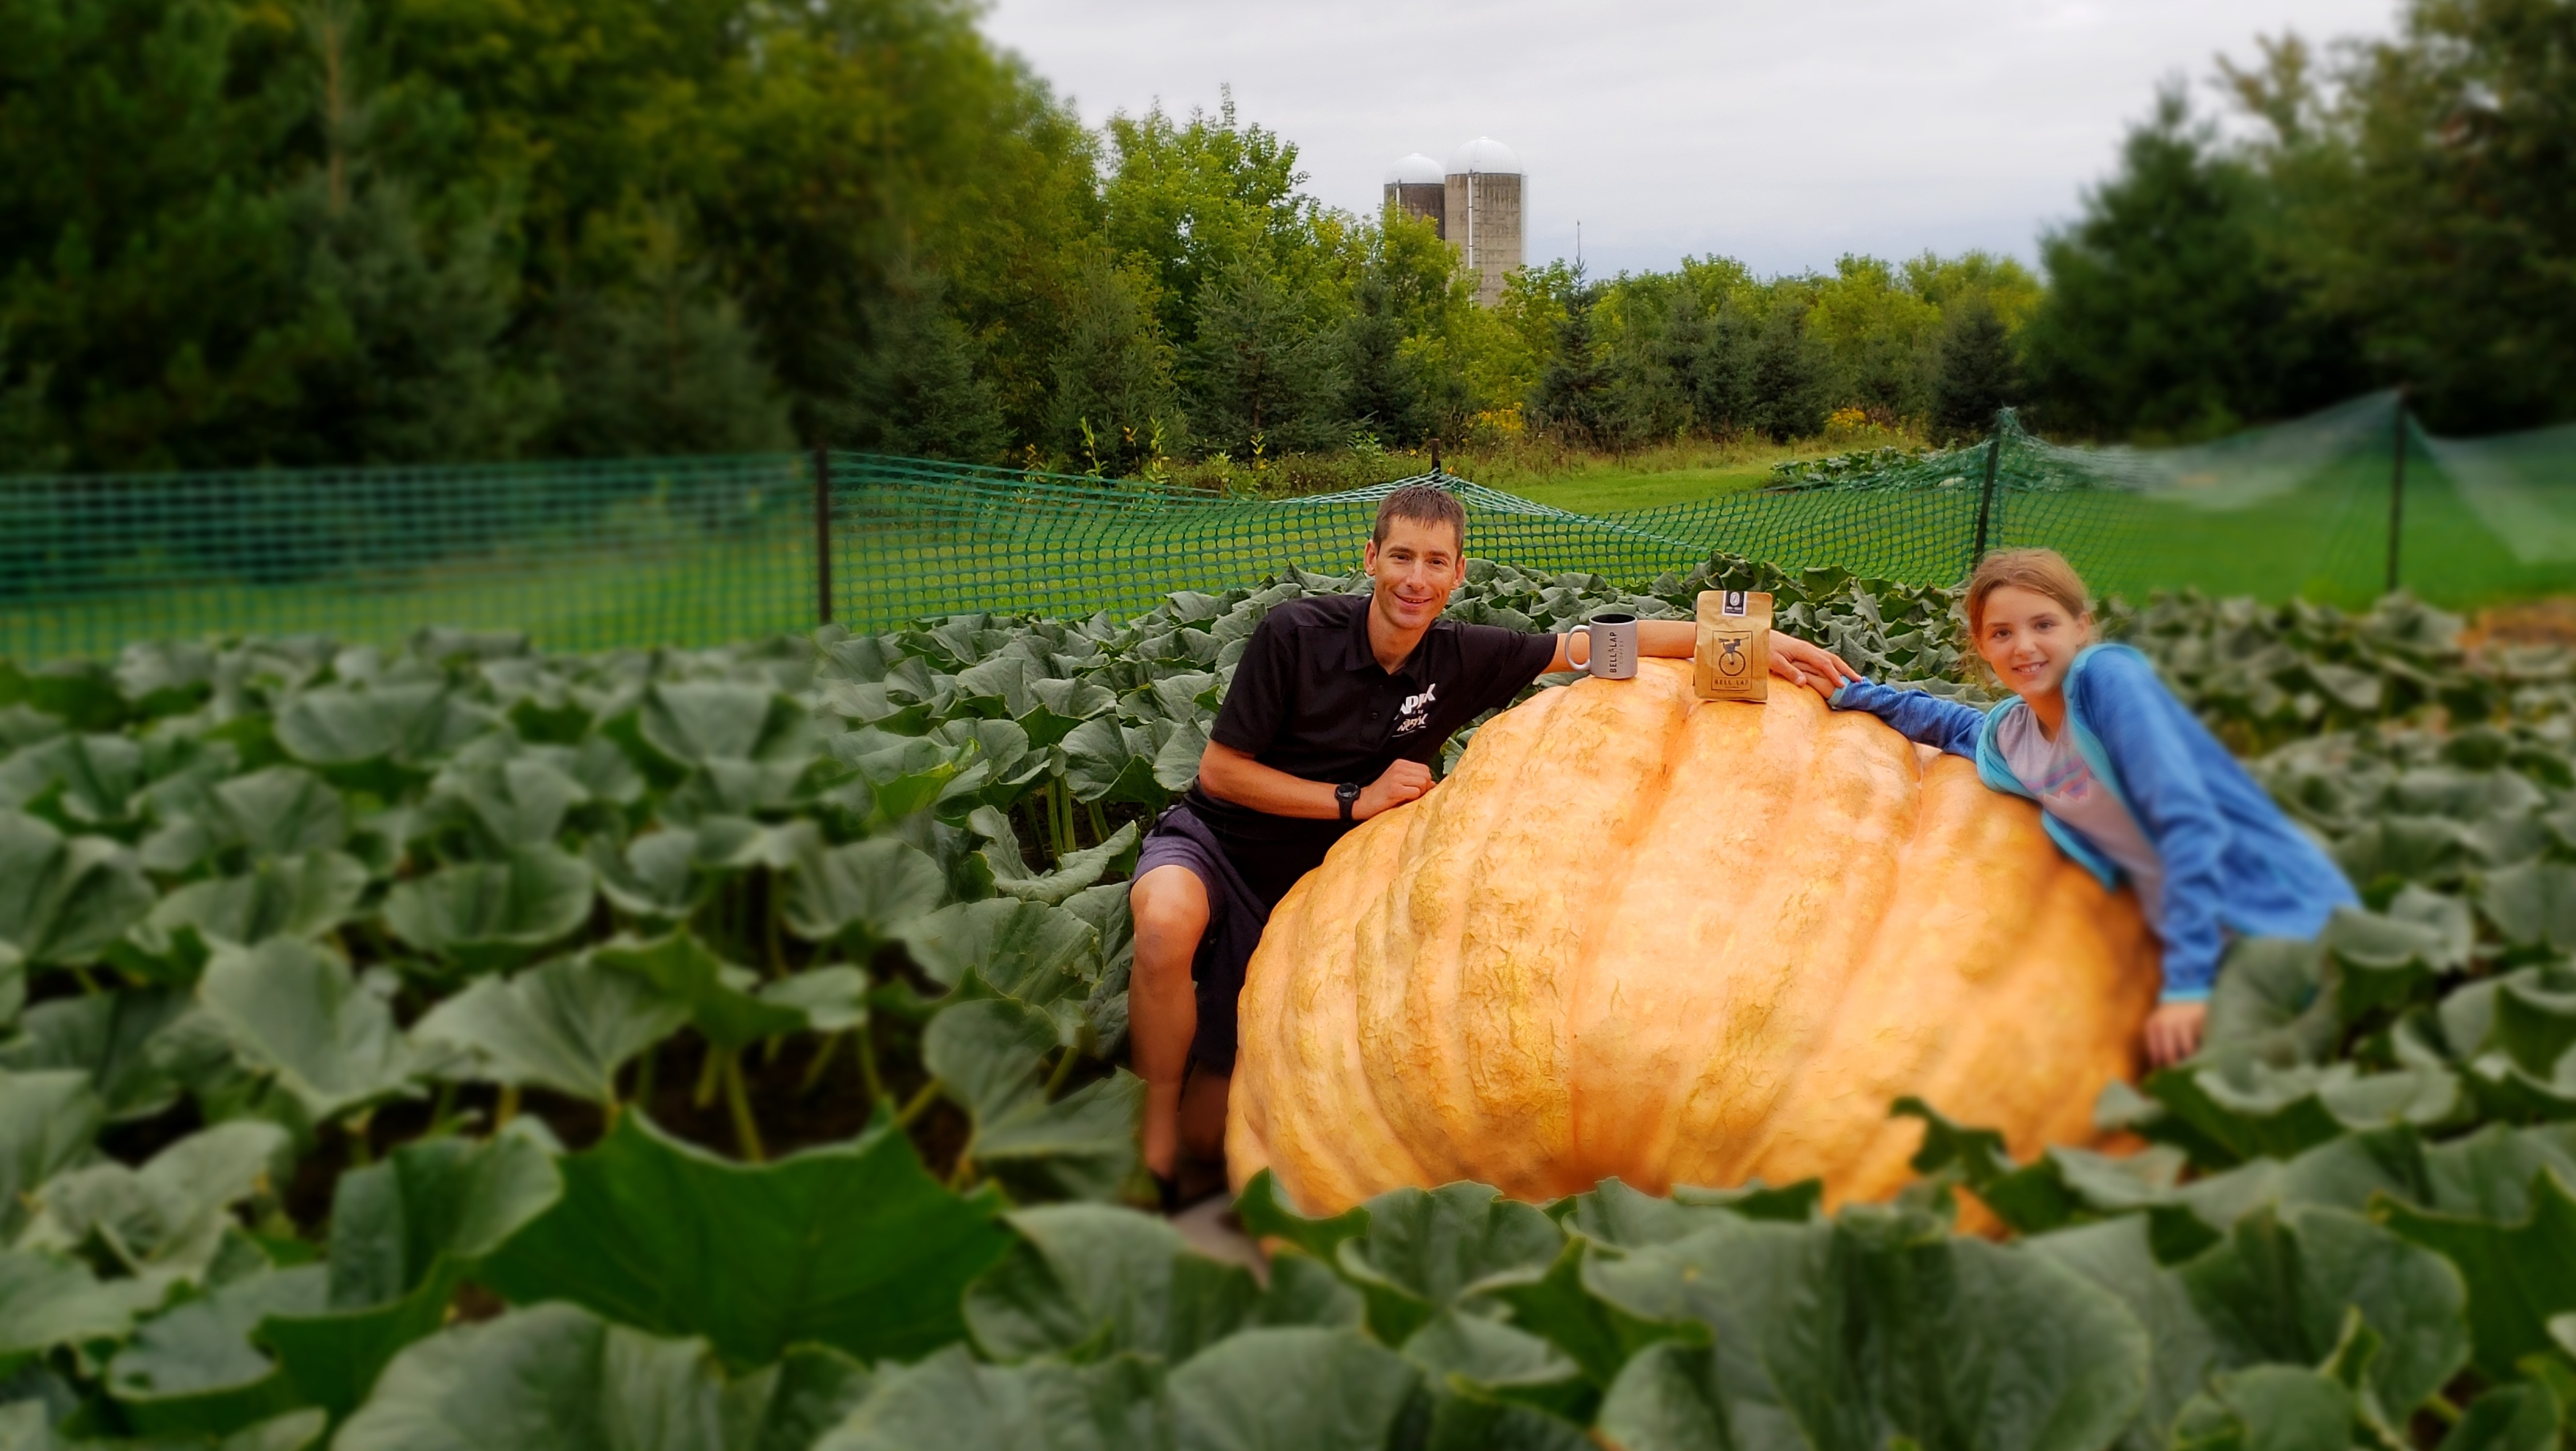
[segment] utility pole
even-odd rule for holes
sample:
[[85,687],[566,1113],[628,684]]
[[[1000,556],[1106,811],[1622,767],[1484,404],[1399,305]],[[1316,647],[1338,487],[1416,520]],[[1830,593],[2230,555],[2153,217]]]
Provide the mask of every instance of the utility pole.
[[2385,592],[2394,593],[2399,589],[2400,579],[2403,500],[2408,439],[2407,434],[2407,388],[2401,383],[2397,390],[2392,427],[2392,465]]
[[831,554],[831,487],[827,447],[817,446],[812,452],[813,508],[815,535],[818,624],[831,624],[833,616],[833,600]]
[[1978,510],[1974,543],[1968,567],[1971,573],[1986,555],[1990,536],[1991,512],[1998,474],[2000,449],[2003,437],[2005,410],[1998,409],[1986,460]]

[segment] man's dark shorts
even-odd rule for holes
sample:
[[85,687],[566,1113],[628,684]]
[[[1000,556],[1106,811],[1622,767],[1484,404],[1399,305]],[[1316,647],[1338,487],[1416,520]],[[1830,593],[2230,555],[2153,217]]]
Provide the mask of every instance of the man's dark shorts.
[[1268,909],[1248,887],[1212,833],[1185,805],[1172,806],[1143,841],[1134,873],[1136,879],[1161,866],[1178,864],[1197,876],[1205,889],[1210,914],[1192,966],[1197,1025],[1190,1053],[1191,1059],[1212,1073],[1230,1076],[1235,1059],[1238,1034],[1238,1003],[1249,961],[1266,925]]

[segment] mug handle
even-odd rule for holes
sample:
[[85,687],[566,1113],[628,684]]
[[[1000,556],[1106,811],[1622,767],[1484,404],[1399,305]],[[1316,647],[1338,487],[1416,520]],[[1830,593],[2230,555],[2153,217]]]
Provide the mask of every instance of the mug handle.
[[[1597,662],[1599,641],[1592,636],[1590,623],[1583,623],[1562,632],[1567,644],[1567,653],[1570,667],[1574,671],[1588,676],[1591,672],[1591,665]],[[1586,660],[1579,664],[1572,662],[1571,641],[1577,635],[1585,636],[1588,646]]]

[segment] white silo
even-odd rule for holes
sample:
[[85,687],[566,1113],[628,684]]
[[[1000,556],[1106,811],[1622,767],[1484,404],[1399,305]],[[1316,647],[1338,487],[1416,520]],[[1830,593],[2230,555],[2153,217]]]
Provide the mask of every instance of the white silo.
[[1442,237],[1446,238],[1445,178],[1440,163],[1418,151],[1399,160],[1387,171],[1384,187],[1384,204],[1399,207],[1409,214],[1429,220]]
[[1467,266],[1476,276],[1478,301],[1490,305],[1501,298],[1506,278],[1523,265],[1524,174],[1514,151],[1489,137],[1479,137],[1459,147],[1450,160],[1445,177],[1445,235]]

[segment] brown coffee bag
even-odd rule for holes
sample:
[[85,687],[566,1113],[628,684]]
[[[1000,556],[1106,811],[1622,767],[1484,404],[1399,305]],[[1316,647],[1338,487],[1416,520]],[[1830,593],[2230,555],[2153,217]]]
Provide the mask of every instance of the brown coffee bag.
[[1761,702],[1767,700],[1768,649],[1773,598],[1766,592],[1710,590],[1699,593],[1696,604],[1697,630],[1694,681],[1696,693],[1702,699]]

